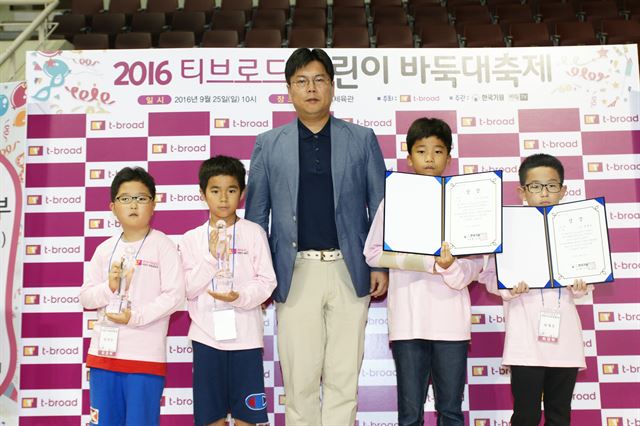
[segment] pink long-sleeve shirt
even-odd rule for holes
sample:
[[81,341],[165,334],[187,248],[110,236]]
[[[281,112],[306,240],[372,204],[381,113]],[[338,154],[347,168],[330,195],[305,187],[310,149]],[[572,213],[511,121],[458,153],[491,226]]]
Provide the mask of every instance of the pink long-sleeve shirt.
[[192,321],[188,333],[190,339],[220,350],[239,350],[263,347],[263,337],[264,325],[261,304],[269,298],[276,286],[276,278],[272,264],[270,251],[265,231],[259,225],[244,219],[239,219],[235,224],[227,229],[227,235],[233,236],[230,245],[232,252],[229,257],[234,269],[234,290],[239,293],[238,299],[230,303],[235,309],[237,338],[230,340],[219,341],[214,338],[214,317],[215,299],[207,292],[212,289],[212,280],[217,271],[217,261],[209,251],[209,235],[210,229],[208,221],[202,225],[185,233],[179,245],[187,281],[186,290],[189,313]]
[[[435,273],[406,271],[397,269],[389,269],[389,286],[387,299],[389,340],[403,340],[418,339],[456,341],[469,340],[471,335],[471,304],[467,286],[476,279],[483,265],[482,257],[470,257],[456,260],[449,268],[444,269],[437,265],[433,256],[422,256],[426,271],[434,271],[435,264]],[[384,200],[378,209],[365,244],[364,253],[368,264],[373,267],[381,266],[379,261],[383,251],[383,226]]]
[[[494,258],[492,256],[486,269],[480,274],[479,281],[486,284],[489,291],[502,297],[505,322],[505,339],[502,364],[506,365],[556,367],[571,367],[586,368],[581,322],[573,299],[584,296],[586,292],[575,292],[568,287],[557,289],[530,289],[528,293],[512,295],[510,290],[498,289]],[[538,340],[538,330],[540,314],[545,309],[560,310],[560,327],[559,338],[557,342],[543,342]],[[593,286],[587,286],[587,292],[592,290]]]
[[[80,290],[80,302],[85,309],[98,309],[99,320],[94,326],[87,361],[88,366],[123,372],[137,372],[163,375],[166,370],[166,339],[170,314],[184,306],[185,279],[179,255],[173,242],[161,231],[153,229],[144,240],[129,243],[124,241],[118,236],[111,237],[98,246],[89,264],[85,280]],[[137,253],[134,271],[128,294],[131,305],[131,317],[128,324],[116,324],[104,318],[104,309],[109,303],[113,296],[108,280],[109,263],[119,262],[125,256],[125,251],[130,245]],[[119,328],[116,356],[112,357],[98,355],[98,346],[100,331],[103,325]]]

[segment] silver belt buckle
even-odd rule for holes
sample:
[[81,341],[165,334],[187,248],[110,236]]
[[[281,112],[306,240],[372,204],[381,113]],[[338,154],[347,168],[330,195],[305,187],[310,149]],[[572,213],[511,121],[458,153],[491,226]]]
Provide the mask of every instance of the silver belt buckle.
[[[328,259],[328,255],[334,252],[336,250],[321,250],[320,253],[320,258],[321,262],[330,262],[336,260],[334,259]],[[327,255],[327,259],[325,259],[325,252]]]

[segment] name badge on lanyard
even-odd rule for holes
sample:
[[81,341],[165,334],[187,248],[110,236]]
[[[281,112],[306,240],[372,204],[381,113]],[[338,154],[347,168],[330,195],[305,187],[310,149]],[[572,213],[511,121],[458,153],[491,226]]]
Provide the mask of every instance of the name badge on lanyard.
[[554,343],[558,342],[559,338],[560,326],[560,312],[556,310],[549,310],[540,312],[539,326],[538,333],[538,340],[544,342],[549,342]]
[[235,311],[232,307],[231,309],[219,309],[213,311],[214,333],[214,338],[219,341],[237,339],[236,320],[236,315]]
[[118,341],[119,329],[120,328],[108,326],[101,326],[99,338],[98,350],[98,354],[102,356],[115,356],[116,354]]
[[542,289],[540,290],[542,301],[542,305],[543,309],[540,313],[538,332],[538,341],[553,343],[557,343],[559,339],[561,314],[560,311],[560,302],[561,290],[559,287],[558,292],[557,309],[553,309],[545,308],[544,303],[544,297]]

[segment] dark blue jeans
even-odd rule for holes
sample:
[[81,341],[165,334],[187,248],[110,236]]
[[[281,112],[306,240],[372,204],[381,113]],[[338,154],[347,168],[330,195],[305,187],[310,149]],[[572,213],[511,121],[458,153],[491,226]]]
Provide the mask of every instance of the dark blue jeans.
[[461,407],[466,376],[468,341],[440,341],[415,339],[392,341],[391,346],[393,357],[396,365],[398,405],[398,418],[399,426],[424,425],[424,404],[426,400],[429,381],[430,377],[434,388],[435,408],[438,414],[437,426],[464,426],[464,419]]

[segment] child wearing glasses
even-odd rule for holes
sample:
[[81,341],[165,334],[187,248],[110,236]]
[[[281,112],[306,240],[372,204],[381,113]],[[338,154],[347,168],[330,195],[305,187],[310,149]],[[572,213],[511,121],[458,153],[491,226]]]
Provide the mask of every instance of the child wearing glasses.
[[143,169],[126,167],[117,173],[111,185],[111,210],[122,226],[122,232],[98,245],[88,266],[85,281],[80,290],[80,302],[85,309],[98,309],[98,320],[94,326],[86,363],[90,371],[90,413],[92,425],[124,425],[134,424],[159,425],[160,403],[166,372],[166,338],[170,314],[183,307],[185,287],[183,271],[178,252],[172,241],[162,232],[151,228],[150,222],[154,211],[156,190],[153,177]]
[[263,367],[263,318],[261,304],[269,298],[276,286],[276,279],[266,233],[259,225],[239,217],[236,212],[244,193],[245,185],[245,168],[239,160],[224,156],[216,156],[203,162],[199,171],[200,192],[209,209],[207,222],[185,233],[179,245],[187,280],[186,291],[191,322],[188,334],[193,346],[193,392],[195,425],[224,425],[229,412],[239,426],[268,422]]
[[[487,269],[480,274],[479,281],[487,284],[488,289],[502,296],[506,331],[502,365],[511,366],[511,388],[514,400],[513,414],[511,418],[511,426],[538,426],[541,416],[541,399],[544,405],[545,425],[570,425],[571,402],[578,370],[586,367],[584,354],[581,322],[573,300],[583,296],[594,286],[587,286],[583,280],[576,280],[570,287],[555,289],[537,289],[530,291],[526,282],[520,282],[515,288],[508,290],[498,290],[493,260]],[[567,188],[564,184],[564,167],[557,158],[546,154],[536,154],[525,158],[519,169],[520,186],[517,190],[521,199],[530,206],[548,206],[558,204],[564,196]],[[558,340],[554,342],[538,340],[538,328],[542,313],[551,309],[560,314]]]

